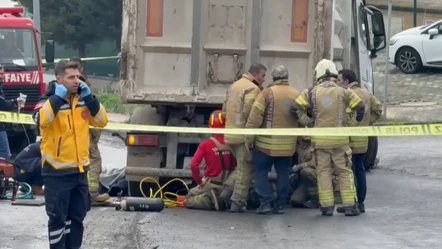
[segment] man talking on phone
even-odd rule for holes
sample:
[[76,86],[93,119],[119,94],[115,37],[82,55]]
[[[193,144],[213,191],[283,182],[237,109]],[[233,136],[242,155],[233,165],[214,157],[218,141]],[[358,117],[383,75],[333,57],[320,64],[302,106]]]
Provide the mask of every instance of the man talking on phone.
[[84,228],[83,221],[90,206],[87,173],[90,165],[89,154],[89,126],[102,128],[106,126],[108,121],[106,110],[92,93],[88,86],[79,79],[78,63],[61,60],[55,67],[56,82],[53,95],[46,96],[47,100],[38,102],[34,116],[34,120],[40,128],[41,137],[42,171],[45,189],[46,212],[49,217],[48,227],[49,233],[49,243],[51,249],[72,248],[81,248]]

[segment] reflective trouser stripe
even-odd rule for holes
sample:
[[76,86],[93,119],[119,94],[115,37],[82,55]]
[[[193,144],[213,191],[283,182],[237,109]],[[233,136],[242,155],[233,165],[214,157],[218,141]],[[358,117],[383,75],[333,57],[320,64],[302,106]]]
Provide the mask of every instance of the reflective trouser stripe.
[[[67,227],[70,226],[72,222],[71,220],[65,222],[65,227],[62,228],[54,231],[49,232],[49,237],[50,237],[49,243],[51,244],[55,244],[61,241],[64,235],[71,233],[70,232],[70,228]],[[54,238],[51,239],[51,237],[52,237]]]

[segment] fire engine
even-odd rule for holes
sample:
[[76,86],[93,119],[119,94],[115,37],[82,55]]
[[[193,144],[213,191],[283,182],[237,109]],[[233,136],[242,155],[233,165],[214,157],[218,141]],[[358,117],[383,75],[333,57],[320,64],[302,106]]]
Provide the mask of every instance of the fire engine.
[[[0,9],[0,65],[4,68],[3,89],[6,99],[13,99],[19,97],[20,93],[27,95],[25,107],[19,111],[22,113],[31,113],[33,110],[39,98],[46,90],[46,85],[43,79],[43,68],[38,37],[39,33],[34,24],[31,18],[24,17],[24,7],[5,7]],[[38,133],[35,125],[31,125],[13,124],[5,123],[8,135],[11,153],[14,156],[29,144],[35,142]],[[46,41],[46,62],[53,62],[54,50],[53,41]],[[0,122],[2,121],[0,116]]]

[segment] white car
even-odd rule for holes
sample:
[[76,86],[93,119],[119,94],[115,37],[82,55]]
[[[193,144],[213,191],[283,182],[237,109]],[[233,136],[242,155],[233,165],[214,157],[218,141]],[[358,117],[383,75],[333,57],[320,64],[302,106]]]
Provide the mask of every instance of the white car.
[[442,68],[442,20],[428,25],[417,27],[402,31],[391,38],[389,42],[389,62],[395,65],[404,73],[409,74],[413,74],[419,71],[423,67],[429,67]]

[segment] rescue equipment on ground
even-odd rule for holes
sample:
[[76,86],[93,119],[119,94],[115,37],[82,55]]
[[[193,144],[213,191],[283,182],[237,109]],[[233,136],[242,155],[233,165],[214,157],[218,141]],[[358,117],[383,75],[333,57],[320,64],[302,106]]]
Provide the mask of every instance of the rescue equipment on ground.
[[115,203],[115,210],[134,211],[155,212],[161,212],[164,208],[165,204],[163,199],[159,198],[146,198],[132,197],[128,197],[118,202]]
[[[14,180],[15,172],[13,164],[7,160],[0,158],[0,199],[6,200],[10,200],[14,202],[18,199],[35,199],[32,192],[32,188],[29,184],[25,183],[21,183]],[[25,194],[17,194],[19,187],[25,189]]]
[[[324,128],[300,128],[246,129],[216,129],[200,127],[184,127],[164,126],[142,125],[119,123],[110,123],[102,130],[124,131],[135,132],[135,131],[163,133],[177,133],[200,134],[221,134],[244,135],[261,135],[284,136],[365,136],[369,137],[376,136],[381,137],[434,136],[442,136],[442,123],[428,124],[395,125],[377,126],[340,127]],[[6,112],[0,112],[0,122],[8,123],[29,124],[36,125],[30,114]]]
[[[179,178],[175,178],[169,181],[165,184],[162,187],[157,180],[151,177],[145,177],[140,181],[140,185],[139,186],[141,194],[146,198],[157,198],[158,194],[160,194],[159,198],[163,200],[164,200],[164,205],[167,207],[184,207],[185,196],[181,195],[176,194],[178,193],[164,192],[163,194],[163,189],[171,183],[174,182],[181,182],[184,186],[188,193],[190,190],[186,182]],[[143,183],[145,183],[146,182],[155,183],[159,189],[154,193],[152,188],[150,188],[150,192],[148,197],[144,192],[143,187]],[[174,200],[170,199],[169,197],[173,197],[176,199]]]

